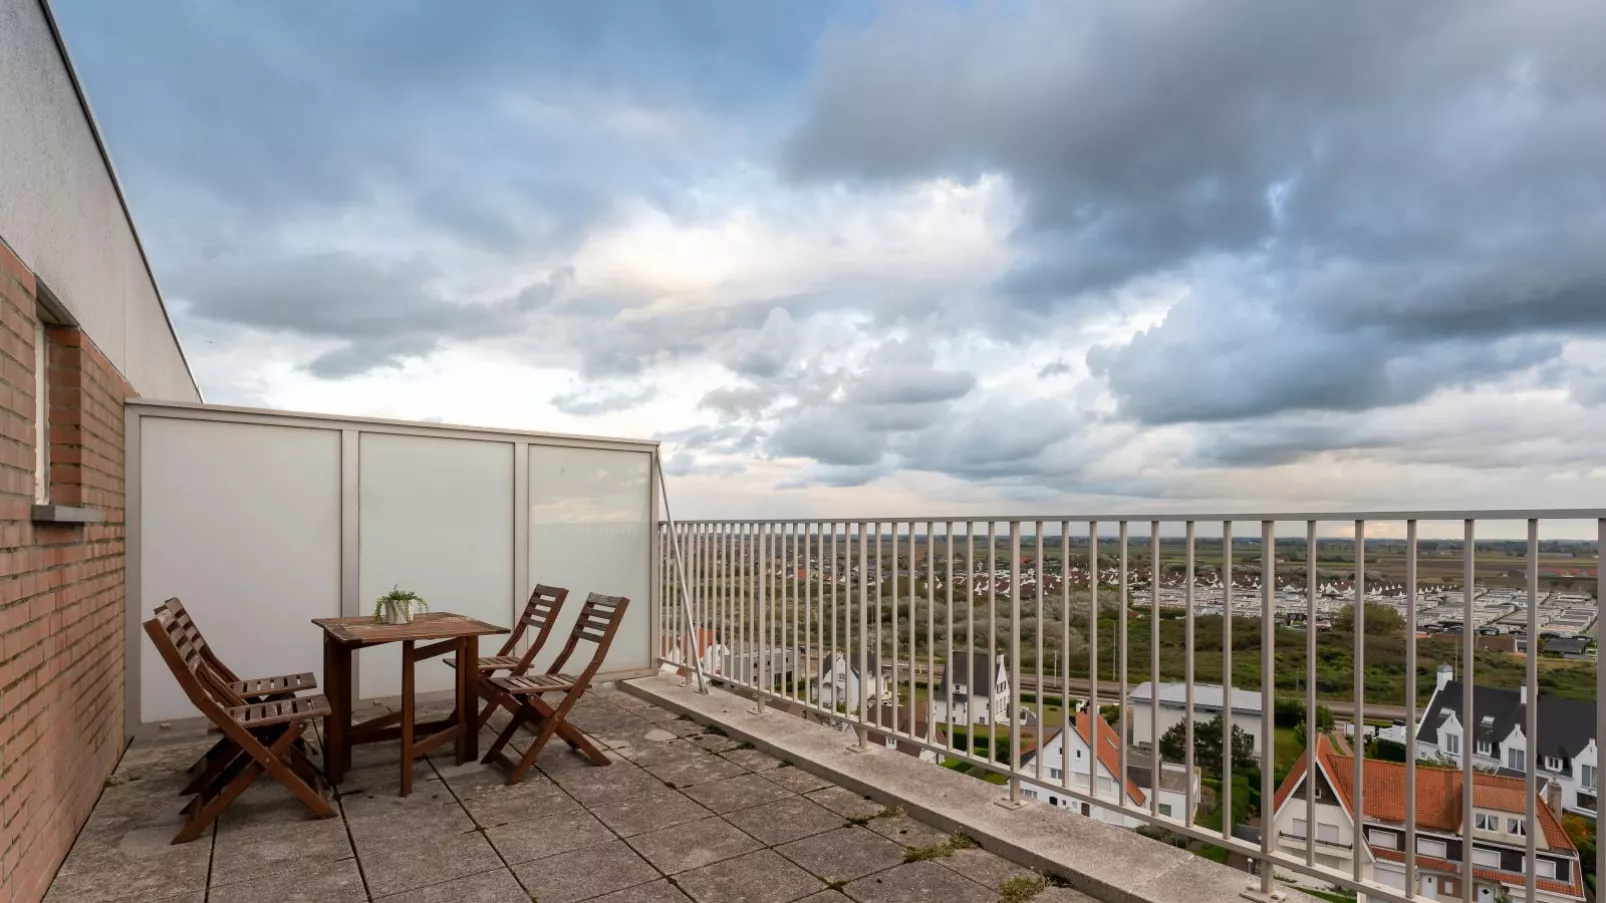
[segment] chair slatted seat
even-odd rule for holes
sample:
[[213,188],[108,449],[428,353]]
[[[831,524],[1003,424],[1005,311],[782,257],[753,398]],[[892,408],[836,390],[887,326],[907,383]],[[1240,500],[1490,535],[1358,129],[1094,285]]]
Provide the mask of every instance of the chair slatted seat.
[[[517,705],[487,679],[501,670],[513,675],[525,674],[548,640],[569,593],[569,589],[538,584],[534,589],[512,633],[495,655],[478,657],[476,667],[479,677],[477,688],[486,702],[478,716],[476,728],[482,729],[499,706],[515,711]],[[522,655],[515,655],[519,643],[532,628],[536,635]],[[454,656],[443,659],[447,665],[455,669],[459,664]]]
[[[563,649],[544,674],[518,673],[490,678],[489,683],[515,704],[513,717],[484,756],[483,762],[503,761],[512,767],[506,783],[515,784],[521,781],[552,736],[557,735],[596,765],[607,765],[610,761],[584,734],[567,721],[568,713],[589,687],[617,633],[629,604],[629,599],[592,593],[588,597]],[[537,728],[537,736],[517,763],[506,760],[501,753],[518,730],[527,725]],[[594,644],[593,655],[580,675],[565,674],[562,670],[582,641]],[[542,694],[563,693],[555,706],[545,701]]]

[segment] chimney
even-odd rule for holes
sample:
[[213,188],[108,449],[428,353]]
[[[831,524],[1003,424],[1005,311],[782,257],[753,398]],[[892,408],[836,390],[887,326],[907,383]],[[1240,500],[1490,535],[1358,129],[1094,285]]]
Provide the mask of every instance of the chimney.
[[1442,691],[1445,687],[1454,677],[1454,670],[1449,664],[1441,663],[1437,671],[1437,689]]
[[1542,794],[1546,805],[1559,817],[1563,814],[1561,798],[1561,787],[1555,779],[1548,780]]

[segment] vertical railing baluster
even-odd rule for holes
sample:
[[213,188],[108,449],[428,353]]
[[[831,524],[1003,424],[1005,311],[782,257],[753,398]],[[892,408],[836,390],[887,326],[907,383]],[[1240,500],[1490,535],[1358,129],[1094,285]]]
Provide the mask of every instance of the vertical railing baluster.
[[1413,519],[1407,521],[1406,591],[1407,595],[1405,626],[1406,638],[1406,749],[1405,800],[1406,826],[1405,885],[1408,895],[1415,896],[1418,889],[1416,870],[1417,849],[1416,836],[1417,721],[1417,666],[1416,621],[1418,522]]
[[[1021,576],[1020,561],[1021,542],[1020,521],[1012,519],[1009,523],[1010,537],[1010,600],[1011,606],[1010,671],[1011,687],[1009,718],[1010,755],[1008,764],[1010,769],[1009,791],[1011,803],[1020,803],[1020,673],[1020,660]],[[989,699],[993,694],[994,670],[989,666],[987,693]],[[977,692],[973,685],[971,693]]]
[[[892,678],[891,721],[887,726],[890,734],[896,734],[898,722],[900,683],[899,630],[901,595],[899,585],[899,524],[895,520],[892,524],[891,549],[891,567],[892,595],[891,618],[891,672]],[[913,539],[912,534],[909,542],[911,562],[913,557]]]
[[[1463,903],[1473,903],[1473,845],[1470,825],[1474,825],[1474,760],[1477,719],[1474,710],[1475,654],[1474,602],[1475,598],[1475,520],[1464,519],[1463,649],[1464,661],[1462,711],[1466,713],[1462,726],[1461,760],[1463,767],[1463,824],[1466,828],[1463,848],[1462,891]],[[1529,636],[1529,657],[1538,654],[1537,637]]]
[[[1317,742],[1320,734],[1317,717],[1316,688],[1316,602],[1318,591],[1318,523],[1313,520],[1307,522],[1307,574],[1306,669],[1306,771],[1305,786],[1306,816],[1305,859],[1307,867],[1314,865],[1314,855],[1316,815],[1314,786],[1318,769],[1316,756]],[[1407,806],[1414,805],[1414,801],[1408,801]]]
[[[1119,742],[1118,773],[1113,776],[1113,794],[1116,811],[1126,809],[1128,801],[1125,792],[1125,777],[1128,772],[1128,742],[1132,729],[1127,701],[1129,694],[1128,682],[1130,667],[1128,611],[1130,603],[1129,542],[1129,522],[1123,518],[1119,523],[1119,586],[1117,675],[1119,719],[1118,738]],[[1091,732],[1092,746],[1090,769],[1097,763],[1098,739],[1103,726],[1095,723]]]
[[[954,724],[951,668],[954,661],[954,643],[953,618],[954,596],[953,588],[954,580],[953,560],[955,552],[954,547],[953,520],[945,522],[945,555],[946,651],[944,664],[945,678],[942,682],[946,687],[945,709],[947,748],[951,754],[954,750]],[[934,671],[928,675],[928,682],[936,680]],[[930,692],[935,693],[935,686]]]
[[[1606,793],[1602,793],[1603,785],[1602,775],[1606,775],[1606,742],[1600,739],[1606,736],[1606,667],[1602,667],[1599,650],[1604,628],[1597,628],[1596,726],[1594,734],[1596,740],[1595,783],[1592,789],[1596,800],[1596,826],[1606,825]],[[1606,604],[1606,570],[1600,566],[1606,562],[1606,517],[1597,520],[1596,581],[1597,625],[1601,624],[1601,607]],[[1597,882],[1606,881],[1606,843],[1597,842],[1596,867]],[[1529,636],[1529,656],[1536,654],[1536,637]]]
[[[867,523],[860,521],[859,526],[859,568],[860,580],[857,653],[858,691],[856,725],[858,750],[868,750],[868,736],[864,721],[868,706],[868,611],[869,599],[868,588]],[[851,673],[853,668],[846,669]]]
[[[1275,731],[1273,722],[1275,693],[1276,576],[1275,523],[1268,520],[1262,522],[1262,545],[1261,680],[1261,808],[1270,809],[1275,798]],[[1260,891],[1263,898],[1270,900],[1275,889],[1274,874],[1270,859],[1275,849],[1274,817],[1262,817],[1261,846]],[[1226,701],[1227,712],[1231,711],[1230,701]],[[1308,733],[1315,725],[1307,725]]]
[[[1089,694],[1088,698],[1090,747],[1096,753],[1099,734],[1103,726],[1098,723],[1103,719],[1099,703],[1099,605],[1098,601],[1099,579],[1099,522],[1093,519],[1089,524],[1089,562],[1090,566],[1089,591]],[[1091,799],[1097,800],[1097,759],[1090,754],[1088,776],[1088,794]]]
[[[1148,801],[1151,816],[1158,816],[1158,797],[1162,774],[1160,747],[1158,692],[1161,682],[1159,647],[1160,643],[1160,622],[1161,550],[1160,521],[1151,521],[1150,653],[1150,681],[1156,695],[1150,707],[1151,764],[1152,768],[1151,786]],[[1127,746],[1127,739],[1122,737],[1122,747]],[[1119,784],[1124,787],[1124,774]]]
[[[927,618],[927,651],[925,716],[927,728],[922,739],[934,744],[935,738],[931,715],[933,688],[932,682],[935,669],[935,561],[934,522],[929,520],[926,524]],[[911,729],[920,721],[920,712],[915,703],[916,693],[912,688],[910,711]]]
[[[1197,802],[1195,784],[1194,718],[1196,669],[1195,658],[1195,645],[1196,523],[1190,519],[1185,525],[1185,564],[1187,575],[1185,590],[1185,675],[1184,679],[1185,697],[1185,765],[1186,783],[1184,823],[1191,824]],[[1158,707],[1158,695],[1150,697],[1151,706]],[[1159,738],[1151,738],[1158,747]]]
[[1362,823],[1364,818],[1364,745],[1365,664],[1365,607],[1366,589],[1365,566],[1365,520],[1356,520],[1354,525],[1355,597],[1353,612],[1353,688],[1354,706],[1352,715],[1354,770],[1353,779],[1354,811],[1362,815],[1355,820],[1353,841],[1357,855],[1352,856],[1353,876],[1358,882],[1362,876],[1365,857],[1358,855],[1360,847],[1365,841]]
[[[989,521],[987,531],[988,555],[988,617],[989,635],[988,658],[989,662],[993,661],[997,651],[996,622],[996,595],[997,551],[996,522]],[[990,763],[995,761],[997,728],[995,714],[989,712],[989,731],[987,759]],[[967,713],[970,705],[969,699],[974,699],[976,674],[967,674]],[[970,664],[966,666],[966,671],[973,671],[975,658],[973,649]]]
[[[1044,752],[1042,748],[1045,727],[1044,720],[1044,701],[1045,691],[1042,667],[1044,652],[1044,635],[1045,619],[1043,613],[1043,589],[1045,581],[1045,551],[1043,539],[1044,522],[1036,520],[1034,541],[1035,555],[1034,575],[1035,579],[1035,636],[1034,693],[1036,701],[1037,717],[1034,733],[1036,780],[1042,782],[1044,775]],[[1011,713],[1015,718],[1020,713]]]
[[[1539,823],[1536,808],[1538,757],[1545,751],[1539,741],[1537,714],[1539,708],[1537,654],[1526,655],[1525,745],[1524,765],[1526,816],[1526,854],[1524,862],[1526,900],[1536,900],[1536,841],[1543,828]],[[1538,636],[1539,572],[1539,521],[1531,518],[1527,525],[1527,625],[1529,638]]]
[[[1070,789],[1071,757],[1072,704],[1068,688],[1069,684],[1070,618],[1069,604],[1070,598],[1069,564],[1070,558],[1070,521],[1061,521],[1060,545],[1061,597],[1060,611],[1062,628],[1059,654],[1056,658],[1055,676],[1060,684],[1061,713],[1062,761],[1061,788]],[[1040,724],[1039,731],[1041,736],[1045,726]]]
[[1232,681],[1233,570],[1233,534],[1231,521],[1223,521],[1222,555],[1223,560],[1220,578],[1223,590],[1221,632],[1222,658],[1221,745],[1221,778],[1222,836],[1224,840],[1232,839],[1233,809],[1233,772],[1231,703]]

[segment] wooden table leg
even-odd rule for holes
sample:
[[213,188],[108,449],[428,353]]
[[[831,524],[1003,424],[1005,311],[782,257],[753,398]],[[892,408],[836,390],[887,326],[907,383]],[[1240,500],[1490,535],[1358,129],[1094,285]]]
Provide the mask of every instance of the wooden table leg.
[[402,651],[402,680],[400,733],[401,757],[400,795],[404,797],[410,795],[412,788],[414,749],[414,664],[413,659],[414,641],[404,641]]
[[324,680],[331,711],[325,719],[324,758],[326,777],[331,784],[339,783],[347,766],[349,751],[347,747],[351,708],[349,679],[350,651],[325,633],[324,650]]
[[477,666],[478,658],[478,636],[462,637],[458,660],[457,713],[459,734],[457,740],[457,764],[477,761],[479,756],[478,717],[478,682],[480,678]]

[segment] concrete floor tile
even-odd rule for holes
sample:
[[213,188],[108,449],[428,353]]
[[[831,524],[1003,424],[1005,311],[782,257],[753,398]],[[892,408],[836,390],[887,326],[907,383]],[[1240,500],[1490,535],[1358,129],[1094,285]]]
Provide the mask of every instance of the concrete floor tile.
[[666,875],[672,875],[757,850],[762,846],[758,841],[716,816],[703,820],[675,826],[630,838],[627,843]]
[[904,848],[861,827],[850,826],[775,847],[776,851],[814,875],[828,882],[849,881],[889,868],[903,862]]
[[798,767],[785,766],[780,768],[768,770],[758,773],[764,778],[795,793],[806,793],[834,786],[831,782]]
[[699,748],[699,755],[646,766],[646,770],[655,777],[668,784],[672,784],[678,788],[685,788],[715,782],[745,774],[747,770],[741,766],[712,754],[703,753]]
[[756,749],[738,749],[720,754],[725,758],[741,766],[748,771],[761,772],[781,767],[784,762]]
[[485,834],[507,864],[512,865],[547,857],[614,840],[616,836],[594,817],[583,809],[576,808],[537,819],[488,829]]
[[644,768],[665,765],[670,763],[711,756],[711,752],[689,741],[677,738],[664,741],[637,738],[613,740],[609,745],[622,756],[635,764]]
[[924,847],[947,842],[951,836],[901,814],[893,817],[876,817],[869,820],[865,825],[871,831],[907,847]]
[[801,797],[792,797],[778,801],[772,801],[725,815],[726,820],[765,844],[771,846],[790,842],[842,827],[846,824],[843,817]]
[[933,860],[967,878],[995,891],[1012,878],[1033,875],[1031,871],[997,855],[977,847],[955,850],[950,856]]
[[366,901],[368,897],[356,859],[347,859],[340,861],[315,863],[300,867],[279,870],[275,873],[221,887],[213,886],[207,895],[210,903],[341,903],[345,901]]
[[688,788],[686,792],[688,796],[715,812],[720,813],[739,811],[762,803],[779,801],[794,796],[789,791],[757,775],[745,774],[712,783],[702,784]]
[[687,738],[694,744],[705,750],[718,753],[738,749],[743,746],[742,742],[724,735],[710,732]]
[[678,791],[663,787],[658,790],[624,800],[592,806],[589,812],[622,838],[704,818],[710,814],[708,810]]
[[514,874],[532,898],[543,903],[571,903],[657,880],[660,876],[656,870],[621,841],[614,841],[564,854],[537,860],[514,867]]
[[508,868],[499,868],[494,870],[380,898],[389,903],[506,903],[529,900],[529,896]]
[[410,836],[401,832],[385,843],[369,845],[358,839],[357,850],[371,893],[377,897],[433,885],[448,879],[468,876],[492,870],[504,864],[481,832],[471,830],[466,833]]
[[546,772],[559,786],[583,805],[595,805],[621,800],[655,791],[664,787],[664,782],[629,763],[616,763],[606,766],[582,765],[578,768],[563,768],[555,773]]
[[348,859],[354,855],[342,818],[316,819],[297,798],[274,803],[254,806],[237,805],[224,813],[218,823],[211,868],[211,885],[215,888],[265,876],[285,874],[287,865],[296,868]]
[[798,903],[851,903],[848,897],[835,890],[828,890],[809,896]]
[[686,903],[690,899],[668,880],[664,879],[619,891],[595,899],[590,903]]
[[825,789],[806,793],[805,797],[849,819],[860,818],[870,818],[882,812],[885,807],[881,804],[841,787],[832,786]]
[[678,887],[698,903],[786,903],[812,894],[824,888],[824,883],[771,851],[762,850],[696,869],[675,876]]
[[[462,803],[477,825],[487,828],[508,825],[524,824],[580,810],[580,805],[567,793],[544,777],[533,775],[517,785],[505,785],[505,778],[498,775],[493,789],[462,798]],[[459,784],[449,782],[449,786],[456,792]]]
[[1033,903],[1099,903],[1095,898],[1071,888],[1051,886],[1045,889],[1039,894],[1033,898]]
[[106,888],[116,888],[128,898],[154,899],[205,890],[213,840],[209,833],[187,844],[175,845],[170,843],[177,830],[177,825],[156,825],[123,830],[103,830],[94,834],[82,833],[62,865],[45,898],[52,903],[105,900]]
[[[339,796],[400,796],[401,765],[398,756],[389,761],[347,771],[335,789]],[[421,758],[413,760],[413,795],[429,789],[430,784],[439,784],[439,778],[427,759]]]
[[945,903],[993,903],[997,895],[930,860],[906,864],[853,881],[843,888],[845,894],[859,903],[923,903],[939,899]]

